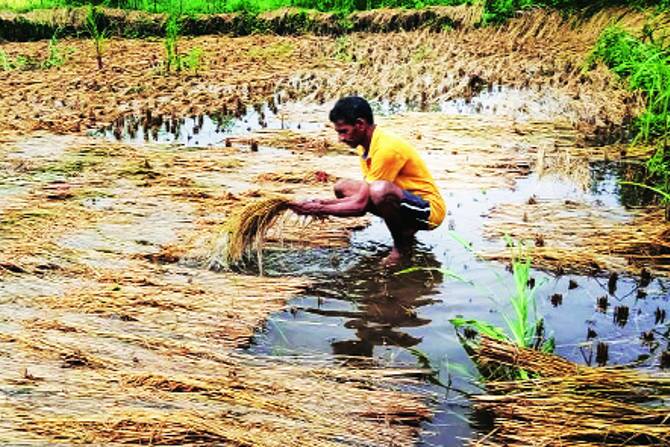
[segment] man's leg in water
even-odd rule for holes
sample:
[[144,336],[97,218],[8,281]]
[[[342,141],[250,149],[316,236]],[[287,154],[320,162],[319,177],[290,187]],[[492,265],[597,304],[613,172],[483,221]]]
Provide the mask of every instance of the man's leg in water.
[[400,204],[404,198],[404,194],[403,190],[391,182],[385,181],[375,181],[369,184],[370,193],[371,211],[384,219],[394,241],[394,246],[390,254],[386,259],[386,263],[391,264],[399,261],[401,256],[409,251],[414,241],[414,236],[418,230],[415,222],[408,222],[406,217],[402,216]]
[[400,204],[404,197],[403,190],[391,182],[385,181],[375,181],[369,184],[363,181],[344,179],[337,182],[334,188],[336,197],[341,198],[357,194],[363,189],[369,189],[368,211],[383,218],[393,238],[394,246],[389,256],[385,262],[394,263],[398,261],[402,255],[410,249],[417,229],[414,222],[406,222],[401,213]]

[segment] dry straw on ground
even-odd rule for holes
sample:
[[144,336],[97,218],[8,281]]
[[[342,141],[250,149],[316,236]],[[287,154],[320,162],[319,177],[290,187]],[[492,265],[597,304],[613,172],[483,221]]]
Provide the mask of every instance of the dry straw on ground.
[[[282,309],[288,299],[304,290],[307,281],[301,278],[262,278],[215,272],[177,265],[180,256],[160,257],[159,244],[179,244],[180,240],[209,236],[239,200],[216,187],[217,175],[236,178],[229,170],[221,169],[227,153],[213,149],[206,157],[190,152],[169,154],[165,149],[138,149],[127,148],[104,155],[95,168],[62,173],[64,184],[96,185],[99,191],[92,199],[82,195],[44,199],[45,182],[31,171],[9,175],[30,187],[10,197],[13,207],[3,225],[5,271],[1,271],[0,304],[13,321],[0,324],[0,382],[10,387],[9,398],[0,403],[0,438],[9,443],[116,443],[133,445],[211,442],[238,445],[388,445],[389,438],[398,445],[409,445],[416,436],[416,426],[429,415],[421,396],[393,388],[403,370],[361,371],[306,359],[303,363],[232,356],[231,349],[244,346],[270,313]],[[53,166],[53,160],[30,159],[33,166]],[[82,152],[82,147],[66,149],[63,157]],[[164,230],[173,222],[180,222],[173,232]],[[65,249],[65,241],[78,242]],[[143,161],[151,158],[149,169]]]
[[[82,132],[113,122],[121,115],[133,112],[142,117],[148,109],[158,116],[185,116],[207,112],[244,113],[246,104],[267,99],[282,90],[282,103],[298,100],[318,103],[355,91],[372,99],[388,99],[427,107],[440,101],[476,95],[482,85],[501,85],[564,92],[569,99],[564,105],[563,113],[588,134],[597,135],[596,129],[609,131],[639,109],[638,96],[626,90],[614,77],[601,67],[592,72],[582,73],[583,60],[604,27],[614,20],[633,30],[640,30],[647,20],[644,13],[622,9],[608,9],[579,23],[571,23],[557,15],[540,9],[511,20],[505,27],[465,28],[440,33],[418,32],[388,33],[380,43],[379,34],[354,33],[338,41],[332,38],[309,36],[298,37],[254,36],[239,38],[212,36],[184,39],[180,47],[185,52],[196,46],[203,49],[203,66],[196,77],[191,73],[159,77],[161,61],[152,55],[160,53],[160,43],[139,40],[111,39],[105,57],[106,70],[97,71],[88,41],[68,40],[62,44],[75,49],[62,67],[41,71],[38,79],[32,71],[15,71],[0,81],[2,110],[12,111],[0,115],[0,127],[18,130],[48,129],[60,132]],[[2,44],[0,48],[12,59],[22,56],[40,59],[47,50],[47,42]],[[462,8],[459,21],[466,22],[481,12],[475,8]],[[384,22],[384,12],[376,14]],[[256,48],[268,48],[259,53]]]
[[336,177],[323,171],[289,171],[287,172],[270,172],[261,174],[256,177],[257,181],[266,183],[270,183],[274,182],[279,183],[307,184],[314,185],[332,183],[336,178]]
[[670,375],[658,373],[648,373],[622,368],[595,368],[576,365],[552,355],[521,349],[509,343],[483,338],[477,356],[479,362],[500,364],[522,369],[540,375],[536,379],[487,383],[488,394],[473,397],[475,409],[490,412],[494,418],[494,429],[481,439],[473,441],[473,445],[492,447],[552,446],[602,446],[641,445],[664,446],[670,442],[670,412],[665,404],[670,397]]
[[[415,425],[429,416],[425,406],[416,395],[394,391],[390,388],[391,382],[413,384],[411,379],[397,377],[413,371],[354,370],[338,368],[315,360],[303,360],[303,366],[292,365],[290,360],[229,357],[222,362],[205,361],[192,368],[182,364],[189,373],[171,371],[166,374],[136,370],[91,373],[84,369],[69,375],[68,381],[59,385],[68,393],[70,404],[55,410],[47,408],[38,409],[14,400],[2,408],[4,418],[0,430],[4,440],[56,441],[68,443],[115,443],[131,445],[169,445],[206,442],[261,446],[302,445],[334,446],[343,445],[395,446],[408,445],[415,433]],[[83,404],[88,405],[97,400],[101,406],[114,404],[108,414],[81,414],[70,407]],[[25,372],[22,386],[39,385],[42,380]],[[27,382],[32,377],[34,384]]]

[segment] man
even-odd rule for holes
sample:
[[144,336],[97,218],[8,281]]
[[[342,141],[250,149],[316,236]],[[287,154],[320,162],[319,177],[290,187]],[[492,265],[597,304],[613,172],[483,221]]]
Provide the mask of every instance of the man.
[[383,218],[393,238],[394,246],[385,264],[395,264],[411,245],[415,233],[419,230],[432,230],[441,224],[445,215],[445,203],[426,165],[417,152],[408,142],[375,125],[371,108],[367,101],[360,97],[353,96],[340,99],[330,112],[329,117],[341,141],[353,148],[358,148],[364,180],[339,179],[334,188],[336,199],[315,199],[292,203],[291,207],[296,213],[305,215],[360,216],[370,212]]

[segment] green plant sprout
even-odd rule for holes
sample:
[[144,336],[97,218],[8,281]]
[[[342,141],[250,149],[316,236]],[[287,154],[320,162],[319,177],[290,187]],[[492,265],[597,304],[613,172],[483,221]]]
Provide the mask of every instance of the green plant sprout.
[[351,50],[352,46],[351,42],[348,36],[341,36],[336,39],[335,49],[333,53],[333,57],[337,60],[341,62],[351,62],[353,59],[353,55]]
[[198,47],[193,47],[189,52],[181,61],[182,66],[187,69],[192,73],[197,76],[199,71],[202,67],[203,52],[202,48]]
[[[444,276],[472,286],[486,296],[500,308],[500,312],[505,324],[505,329],[485,321],[465,318],[460,316],[449,320],[458,331],[459,339],[470,356],[474,355],[475,347],[474,342],[468,337],[461,335],[461,331],[473,330],[478,334],[498,340],[511,342],[523,348],[530,348],[547,352],[553,352],[555,345],[553,337],[546,337],[543,318],[538,315],[535,297],[536,292],[547,280],[538,281],[530,288],[531,257],[523,243],[515,243],[510,237],[504,237],[512,255],[512,270],[515,288],[507,300],[511,306],[511,311],[504,310],[503,306],[497,298],[495,293],[478,286],[473,282],[450,270],[441,268],[432,268],[427,270],[439,270]],[[454,233],[450,232],[451,236],[468,250],[472,252],[472,248],[470,244]],[[413,267],[396,273],[403,274],[418,270],[426,270],[420,267]],[[514,375],[519,378],[527,377],[527,373],[523,371],[515,371]],[[503,281],[502,277],[497,275],[499,282]]]
[[95,51],[98,70],[103,70],[103,56],[105,44],[109,34],[107,30],[101,27],[101,14],[96,6],[88,4],[85,27],[94,44]]
[[180,72],[181,67],[180,58],[177,47],[180,30],[180,26],[178,16],[175,14],[170,14],[165,26],[165,42],[164,42],[166,54],[165,65],[165,70],[167,74],[173,69]]
[[49,68],[58,67],[62,66],[65,62],[69,53],[68,49],[64,55],[59,47],[59,43],[57,37],[58,30],[52,37],[49,42],[48,49],[48,55],[47,59],[42,62],[42,68],[48,69]]
[[11,59],[7,54],[5,51],[0,49],[0,69],[3,71],[11,71],[13,67],[13,65]]

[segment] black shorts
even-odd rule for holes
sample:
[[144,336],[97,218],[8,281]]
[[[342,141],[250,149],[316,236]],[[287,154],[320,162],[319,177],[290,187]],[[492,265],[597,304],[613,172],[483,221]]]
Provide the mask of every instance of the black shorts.
[[400,203],[400,209],[402,217],[409,223],[413,223],[416,228],[420,230],[426,230],[430,228],[430,223],[429,219],[430,215],[430,203],[420,197],[405,190],[403,190],[404,197]]

